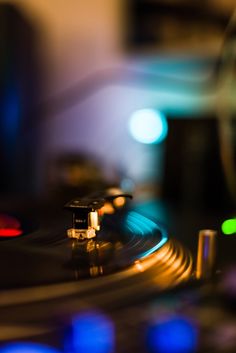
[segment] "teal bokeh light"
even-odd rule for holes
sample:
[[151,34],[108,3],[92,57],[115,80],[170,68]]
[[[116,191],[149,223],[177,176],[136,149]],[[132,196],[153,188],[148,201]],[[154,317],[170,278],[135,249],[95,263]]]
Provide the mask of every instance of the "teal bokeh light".
[[130,118],[129,125],[129,129],[132,136],[136,141],[146,144],[156,144],[162,142],[166,138],[168,131],[168,127],[167,120],[164,114],[158,110],[150,109],[141,109],[143,110],[138,110],[133,113]]

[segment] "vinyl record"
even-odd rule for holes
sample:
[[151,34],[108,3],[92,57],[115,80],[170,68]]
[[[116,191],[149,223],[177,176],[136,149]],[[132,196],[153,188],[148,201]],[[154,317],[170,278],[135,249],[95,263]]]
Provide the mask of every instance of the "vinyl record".
[[[106,216],[103,221],[102,228],[95,240],[80,241],[69,239],[66,235],[65,230],[47,229],[40,229],[22,236],[3,242],[0,249],[1,279],[0,283],[1,289],[8,293],[11,289],[14,296],[2,295],[0,301],[0,305],[10,304],[12,299],[14,303],[21,302],[21,296],[17,295],[17,290],[23,293],[25,289],[34,293],[30,299],[27,294],[22,301],[46,299],[76,293],[81,298],[85,297],[88,301],[101,296],[106,302],[112,291],[123,292],[125,296],[129,296],[131,292],[135,291],[147,293],[149,285],[156,290],[167,288],[187,279],[191,276],[192,266],[192,260],[189,252],[176,242],[169,239],[166,230],[155,221],[133,210]],[[35,290],[39,285],[41,289],[45,286],[51,289],[44,292]],[[43,294],[42,299],[39,293]]]

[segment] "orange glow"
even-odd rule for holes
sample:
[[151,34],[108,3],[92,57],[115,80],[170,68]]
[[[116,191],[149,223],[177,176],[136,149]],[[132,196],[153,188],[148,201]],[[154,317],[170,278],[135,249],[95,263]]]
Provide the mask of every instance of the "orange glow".
[[144,270],[143,266],[142,265],[139,261],[136,261],[135,264],[136,269],[141,272],[145,271]]
[[111,203],[107,202],[106,202],[104,206],[99,210],[99,214],[101,215],[106,214],[113,214],[115,211]]
[[118,198],[114,199],[113,204],[114,202],[115,207],[119,208],[124,206],[126,201],[126,200],[125,198],[121,196],[122,197],[116,197]]

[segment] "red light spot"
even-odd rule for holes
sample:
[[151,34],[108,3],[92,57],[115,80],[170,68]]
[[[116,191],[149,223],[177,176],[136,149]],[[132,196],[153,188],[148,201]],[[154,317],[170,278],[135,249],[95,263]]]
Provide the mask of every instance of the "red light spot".
[[0,237],[16,237],[22,235],[22,233],[23,233],[21,229],[7,228],[3,228],[1,229],[0,230]]

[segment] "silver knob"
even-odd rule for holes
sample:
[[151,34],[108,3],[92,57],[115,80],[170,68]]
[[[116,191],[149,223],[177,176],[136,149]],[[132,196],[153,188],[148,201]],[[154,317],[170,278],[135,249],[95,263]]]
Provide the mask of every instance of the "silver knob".
[[217,232],[213,230],[209,229],[199,231],[198,244],[197,260],[196,275],[197,279],[207,279],[211,278],[214,272],[215,267],[216,255],[216,240]]

